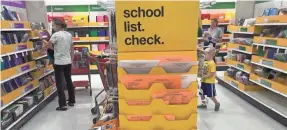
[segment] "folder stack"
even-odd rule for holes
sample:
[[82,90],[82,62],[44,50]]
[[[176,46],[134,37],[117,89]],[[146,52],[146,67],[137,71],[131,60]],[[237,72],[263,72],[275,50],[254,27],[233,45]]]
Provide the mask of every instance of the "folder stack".
[[[173,8],[171,3],[168,1],[155,2],[151,1],[129,2],[116,1],[117,17],[117,25],[122,23],[127,20],[121,17],[121,8],[125,9],[131,5],[135,7],[139,6],[143,9],[148,9],[164,6],[166,18],[162,19],[169,19],[168,11],[177,14],[186,14],[177,18],[178,23],[171,23],[175,19],[166,20],[166,24],[157,24],[157,20],[162,18],[155,18],[153,28],[147,28],[153,26],[144,18],[135,19],[142,22],[145,30],[153,30],[149,31],[136,33],[125,32],[121,27],[117,27],[118,59],[118,84],[119,106],[119,129],[130,130],[151,130],[155,129],[190,130],[197,130],[197,93],[198,89],[197,78],[198,69],[197,50],[197,33],[198,15],[199,1],[184,1],[176,3],[181,7]],[[159,45],[155,44],[130,45],[126,44],[124,39],[130,35],[134,35],[140,37],[144,37],[154,34],[151,32],[155,32],[164,39],[164,44]],[[171,25],[179,25],[175,28]],[[169,32],[172,30],[179,32]],[[178,24],[183,24],[186,26],[182,26]],[[165,35],[168,32],[170,36]],[[187,33],[188,37],[184,37]]]

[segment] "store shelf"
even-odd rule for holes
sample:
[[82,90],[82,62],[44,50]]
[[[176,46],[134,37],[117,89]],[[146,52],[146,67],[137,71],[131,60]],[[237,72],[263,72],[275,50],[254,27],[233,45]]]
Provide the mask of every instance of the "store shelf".
[[285,15],[277,15],[273,16],[268,16],[256,17],[256,21],[255,25],[287,25],[287,20]]
[[278,46],[265,44],[255,43],[252,44],[258,46],[269,47],[274,48],[283,49],[287,50],[287,47]]
[[1,55],[1,57],[15,54],[20,53],[31,51],[35,50],[33,49],[35,48],[29,48],[31,49],[27,49],[13,52],[6,53]]
[[243,63],[229,59],[226,59],[226,63],[231,66],[237,69],[249,74],[251,71],[251,66],[244,63]]
[[237,88],[243,91],[260,91],[265,90],[261,87],[256,85],[246,85],[234,79],[229,77],[229,75],[228,77],[226,71],[224,75],[224,80],[228,83],[232,85],[232,86]]
[[250,81],[256,84],[269,90],[282,96],[287,97],[287,95],[278,91],[273,89],[258,82],[251,79],[250,80]]
[[69,29],[78,28],[107,28],[108,26],[108,22],[91,22],[87,23],[81,23],[77,25],[70,26],[66,27]]
[[[22,128],[22,124],[23,124],[32,118],[31,117],[32,116],[36,114],[36,112],[37,112],[43,108],[43,106],[47,104],[48,100],[52,100],[56,95],[56,90],[54,91],[49,95],[46,97],[39,103],[31,108],[26,112],[19,118],[14,122],[7,128],[4,130],[16,130],[20,129],[21,126]],[[29,115],[30,117],[28,117]]]
[[33,44],[32,42],[28,42],[26,43],[19,43],[7,44],[3,44],[0,46],[1,50],[1,54],[3,55],[4,54],[8,55],[6,54],[18,52],[23,50],[32,49],[33,49]]
[[230,49],[228,50],[240,52],[247,54],[250,54],[251,56],[252,52],[245,51],[237,49]]
[[34,61],[30,61],[32,62],[25,63],[11,68],[3,70],[2,72],[1,70],[1,83],[5,82],[9,80],[22,75],[29,72],[34,70],[37,69],[36,65]]
[[244,34],[248,34],[253,35],[255,33],[253,32],[230,32],[233,33]]
[[21,98],[33,91],[39,87],[39,85],[35,87],[33,87],[33,88],[28,90],[28,91],[24,93],[20,96],[11,101],[3,106],[1,106],[1,111],[6,108],[6,107],[10,105],[16,101],[17,101]]
[[52,71],[47,72],[43,75],[38,78],[38,80],[39,80],[47,76],[48,75],[49,75],[54,72],[54,70],[50,70]]
[[258,85],[263,87],[278,94],[282,96],[287,97],[287,87],[282,84],[276,82],[262,77],[258,76],[255,74],[251,73],[250,75],[250,79],[249,79],[250,81],[255,83],[258,84]]
[[[269,104],[267,104],[257,99],[248,93],[252,92],[256,92],[254,91],[246,91],[246,92],[241,90],[235,86],[231,84],[225,80],[223,79],[225,78],[216,77],[219,83],[220,84],[236,94],[240,97],[248,102],[252,105],[268,115],[275,120],[279,122],[283,125],[287,127],[287,115],[284,114],[269,106]],[[258,91],[261,92],[265,92],[263,91]]]
[[287,67],[286,69],[287,64],[286,62],[282,62],[275,60],[273,60],[262,57],[254,55],[252,57],[251,63],[264,67],[271,69],[287,74]]
[[45,55],[38,57],[33,60],[39,60],[40,59],[48,57],[46,56],[48,55]]
[[109,37],[73,37],[73,42],[109,42]]
[[22,72],[18,74],[11,76],[11,77],[0,81],[0,85],[1,84],[5,82],[20,76],[27,73],[37,69],[36,67],[31,69],[30,69]]
[[24,94],[28,91],[30,91],[30,90],[35,88],[39,86],[39,82],[38,80],[35,80],[31,81],[26,85],[20,87],[16,89],[11,92],[10,92],[5,95],[1,96],[1,105],[5,105],[11,102],[12,101],[13,101]]
[[287,43],[286,45],[287,39],[285,38],[280,38],[264,37],[254,37],[253,42],[257,44],[260,44],[265,46],[277,48],[279,47],[283,47],[287,48]]
[[259,24],[254,24],[257,26],[281,26],[279,25],[286,26],[287,24],[287,23],[263,23]]

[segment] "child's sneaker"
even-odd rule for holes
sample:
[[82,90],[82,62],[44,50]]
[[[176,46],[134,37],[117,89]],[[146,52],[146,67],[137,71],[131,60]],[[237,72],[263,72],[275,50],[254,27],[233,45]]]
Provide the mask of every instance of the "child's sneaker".
[[207,105],[206,104],[202,104],[198,106],[197,107],[197,108],[204,109],[208,108],[207,107]]
[[220,107],[220,103],[217,103],[215,106],[214,112],[215,111],[219,111]]

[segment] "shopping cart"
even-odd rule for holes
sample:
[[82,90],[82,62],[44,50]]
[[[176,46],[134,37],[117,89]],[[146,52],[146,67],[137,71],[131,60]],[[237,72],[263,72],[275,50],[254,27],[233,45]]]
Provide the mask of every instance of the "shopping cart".
[[[95,96],[95,107],[91,109],[91,113],[95,115],[95,117],[93,120],[94,125],[96,122],[100,120],[104,113],[113,113],[114,116],[110,117],[113,118],[117,115],[118,111],[118,103],[117,98],[118,100],[117,83],[117,62],[113,60],[108,56],[102,55],[98,55],[98,56],[90,54],[90,55],[92,58],[96,63],[104,88],[99,94]],[[101,113],[100,114],[99,106],[103,106],[104,107],[104,111]]]
[[91,80],[90,65],[90,60],[91,60],[88,54],[89,49],[87,48],[89,47],[74,47],[74,52],[75,52],[73,61],[72,66],[72,75],[86,75],[88,76],[88,80],[73,81],[74,87],[85,87],[86,89],[90,89],[90,96],[92,96]]

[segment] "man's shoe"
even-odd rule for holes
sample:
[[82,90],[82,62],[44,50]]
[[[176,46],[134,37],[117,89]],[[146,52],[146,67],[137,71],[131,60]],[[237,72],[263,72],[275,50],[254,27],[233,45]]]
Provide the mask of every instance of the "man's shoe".
[[59,111],[67,111],[67,107],[65,106],[61,107],[57,107],[56,110]]
[[69,103],[66,103],[70,106],[74,106],[74,103],[67,102]]
[[215,111],[219,111],[220,107],[220,103],[217,103],[215,106],[214,112]]

